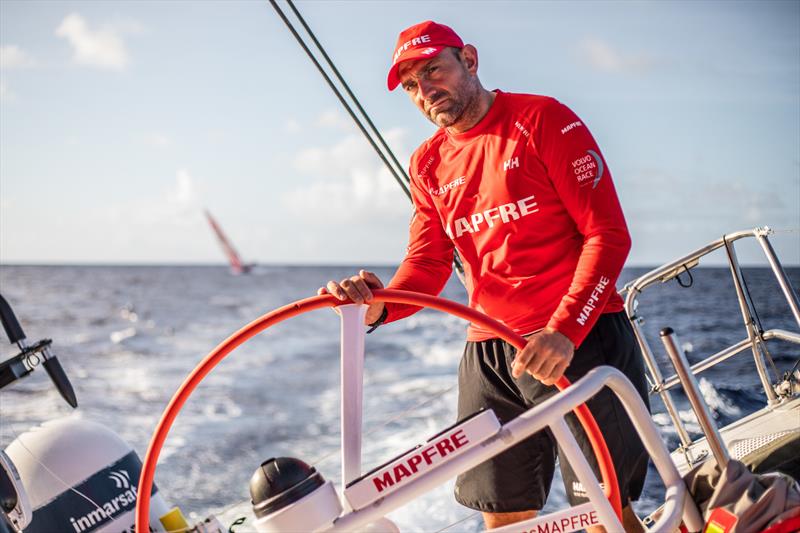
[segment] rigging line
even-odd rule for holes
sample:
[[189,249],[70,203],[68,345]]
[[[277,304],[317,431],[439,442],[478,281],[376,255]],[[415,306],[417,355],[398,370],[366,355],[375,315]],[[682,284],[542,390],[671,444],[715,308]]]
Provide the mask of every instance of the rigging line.
[[[268,0],[289,30],[306,53],[335,94],[350,116],[370,143],[408,198],[413,202],[408,184],[410,180],[403,167],[398,163],[393,151],[389,148],[360,104],[358,100],[352,93],[325,51],[290,0],[286,0],[290,6],[336,75],[362,114],[373,129],[397,167],[392,166],[381,149],[359,119],[334,83],[283,12],[277,4],[276,0]],[[453,264],[457,275],[462,284],[466,287],[466,281],[463,263],[457,251],[454,250]]]
[[470,519],[480,514],[480,512],[476,511],[442,528],[436,531],[435,533],[440,533],[449,529]]
[[744,288],[751,303],[753,311],[755,315],[755,319],[758,329],[758,336],[760,340],[759,345],[763,350],[764,354],[769,362],[774,373],[776,381],[780,379],[780,374],[768,349],[766,340],[763,339],[764,329],[756,308],[755,302],[749,290],[743,270],[741,272],[741,277]]
[[356,123],[361,132],[367,139],[373,148],[378,154],[408,198],[412,199],[408,185],[389,162],[385,155],[372,137],[358,118],[339,90],[325,71],[292,24],[277,4],[276,0],[269,0],[270,3],[310,59],[333,91],[350,116]]
[[341,85],[366,121],[370,128],[392,160],[394,164],[404,178],[407,183],[410,182],[410,178],[406,172],[404,167],[397,159],[394,153],[388,145],[366,112],[361,105],[359,99],[355,96],[335,65],[326,52],[291,0],[287,0],[288,5],[312,40]]
[[[764,330],[754,301],[748,287],[743,269],[740,268],[739,270],[744,292],[745,292],[750,304],[748,307],[752,309],[754,316],[751,316],[751,320],[754,320],[757,327],[757,334],[758,342],[756,343],[759,351],[769,363],[775,376],[776,381],[780,379],[780,374],[772,358],[766,345],[766,341],[763,337]],[[723,240],[727,256],[732,265],[734,260],[728,247],[729,243],[727,240],[727,236],[723,236]],[[729,246],[734,246],[731,242]]]

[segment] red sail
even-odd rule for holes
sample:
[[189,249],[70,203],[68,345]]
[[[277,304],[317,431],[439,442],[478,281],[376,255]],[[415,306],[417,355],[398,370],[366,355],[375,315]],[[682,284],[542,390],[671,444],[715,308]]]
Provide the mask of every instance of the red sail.
[[214,231],[224,252],[229,260],[231,272],[235,274],[241,274],[249,271],[249,265],[244,265],[241,260],[238,254],[223,232],[221,228],[210,214],[208,210],[205,210],[205,214],[209,223]]

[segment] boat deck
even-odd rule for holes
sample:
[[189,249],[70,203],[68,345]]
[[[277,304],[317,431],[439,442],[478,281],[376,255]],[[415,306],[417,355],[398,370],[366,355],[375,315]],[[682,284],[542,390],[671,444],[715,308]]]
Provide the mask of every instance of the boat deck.
[[[741,459],[752,452],[789,433],[800,432],[800,397],[796,397],[772,406],[768,406],[737,421],[721,429],[720,434],[727,447],[732,458]],[[711,456],[710,448],[706,439],[702,438],[690,444],[688,451],[694,462],[689,464],[684,450],[679,449],[672,452],[671,456],[681,475],[685,475],[690,469]]]

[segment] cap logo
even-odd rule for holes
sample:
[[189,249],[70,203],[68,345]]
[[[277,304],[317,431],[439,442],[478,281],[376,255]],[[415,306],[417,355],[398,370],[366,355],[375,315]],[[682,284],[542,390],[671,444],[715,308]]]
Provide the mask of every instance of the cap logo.
[[430,38],[429,33],[421,36],[417,37],[405,42],[402,46],[399,47],[394,55],[393,62],[396,62],[400,55],[406,50],[412,46],[416,46],[420,45],[424,43],[429,43],[431,39]]
[[437,48],[427,48],[421,52],[421,54],[428,55],[429,55],[432,53],[436,52]]

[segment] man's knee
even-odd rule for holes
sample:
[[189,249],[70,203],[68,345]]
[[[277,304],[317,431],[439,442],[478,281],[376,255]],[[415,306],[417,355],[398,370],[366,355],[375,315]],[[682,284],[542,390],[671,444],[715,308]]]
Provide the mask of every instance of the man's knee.
[[537,511],[533,510],[528,511],[499,513],[494,513],[484,512],[482,513],[486,529],[492,529],[533,518],[537,515]]

